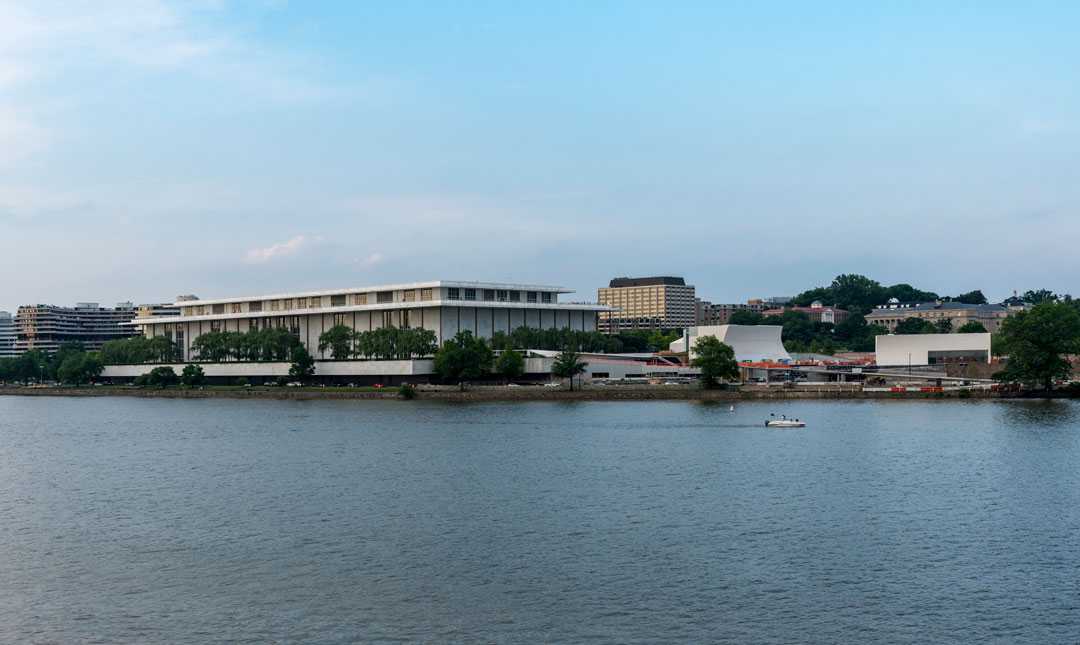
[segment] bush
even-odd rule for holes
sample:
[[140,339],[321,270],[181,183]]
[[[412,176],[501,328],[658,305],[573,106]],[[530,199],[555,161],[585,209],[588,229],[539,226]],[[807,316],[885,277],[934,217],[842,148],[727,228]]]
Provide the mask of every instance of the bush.
[[284,387],[288,385],[289,379],[284,376],[278,376],[275,380],[275,384],[279,387]]
[[234,379],[233,385],[242,387],[249,385],[249,380],[245,377],[238,377]]
[[135,384],[139,386],[164,387],[175,385],[179,382],[179,378],[171,366],[161,366],[153,369],[149,372],[135,379]]
[[416,389],[412,384],[405,383],[400,386],[398,392],[399,396],[403,399],[408,400],[414,399],[417,395]]
[[183,369],[180,377],[181,381],[185,386],[192,387],[201,386],[205,381],[205,375],[201,366],[194,364],[188,364]]

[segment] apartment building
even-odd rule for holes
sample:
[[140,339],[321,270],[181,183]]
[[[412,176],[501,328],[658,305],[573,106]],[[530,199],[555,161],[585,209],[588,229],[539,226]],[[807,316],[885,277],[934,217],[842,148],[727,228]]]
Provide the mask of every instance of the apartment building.
[[611,280],[608,287],[598,289],[598,303],[614,310],[599,312],[599,329],[606,333],[616,333],[622,330],[645,329],[679,329],[695,326],[697,313],[696,309],[695,286],[685,284],[683,277],[655,276],[653,277],[629,278],[624,277]]
[[716,326],[728,324],[732,315],[738,311],[747,311],[760,314],[765,310],[766,306],[762,300],[758,299],[750,300],[746,303],[732,303],[724,304],[705,301],[698,299],[696,303],[696,326]]
[[137,309],[131,302],[120,303],[114,308],[102,308],[98,303],[84,302],[71,307],[38,304],[19,307],[14,320],[15,329],[14,354],[32,350],[40,350],[48,353],[55,352],[65,343],[80,343],[88,351],[99,350],[105,342],[137,335],[138,331],[124,323],[129,323],[142,311],[149,317],[179,314],[179,309],[163,305],[143,305]]
[[12,357],[16,355],[15,348],[15,343],[17,335],[14,320],[11,314],[6,311],[0,311],[0,358]]

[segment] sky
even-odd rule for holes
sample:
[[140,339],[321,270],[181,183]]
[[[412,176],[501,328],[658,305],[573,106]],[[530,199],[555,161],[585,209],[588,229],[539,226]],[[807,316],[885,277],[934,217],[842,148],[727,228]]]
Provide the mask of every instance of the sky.
[[793,294],[850,272],[952,295],[980,287],[992,300],[1034,287],[1079,293],[1080,189],[1080,4],[1056,2],[482,2],[366,2],[97,0],[0,0],[0,310],[28,303],[166,302],[189,292],[205,298],[443,279],[542,283],[577,289],[571,299],[592,300],[612,276],[681,275],[714,303]]

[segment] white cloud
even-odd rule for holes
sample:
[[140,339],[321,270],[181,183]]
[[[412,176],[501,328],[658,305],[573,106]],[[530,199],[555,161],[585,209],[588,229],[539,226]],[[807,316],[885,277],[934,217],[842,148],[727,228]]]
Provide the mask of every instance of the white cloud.
[[298,235],[282,243],[277,243],[267,247],[261,248],[257,248],[247,251],[245,258],[248,263],[255,264],[259,264],[268,262],[297,254],[300,251],[314,242],[318,242],[321,238],[302,235]]

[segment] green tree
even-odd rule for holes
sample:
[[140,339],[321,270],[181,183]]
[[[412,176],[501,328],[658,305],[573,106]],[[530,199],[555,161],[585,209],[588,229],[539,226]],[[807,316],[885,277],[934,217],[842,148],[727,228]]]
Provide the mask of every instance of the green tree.
[[152,369],[135,380],[136,385],[155,387],[166,387],[175,385],[179,382],[179,378],[171,366],[160,366]]
[[579,375],[585,373],[588,365],[588,363],[582,360],[577,352],[568,348],[559,353],[554,360],[552,367],[552,374],[558,377],[569,379],[570,391],[573,391],[574,378]]
[[495,371],[508,380],[518,378],[524,373],[525,367],[525,361],[523,355],[512,349],[507,349],[502,351],[495,363]]
[[957,331],[959,333],[986,333],[987,329],[979,321],[969,321],[960,327]]
[[703,387],[710,388],[716,385],[718,379],[735,380],[739,378],[739,367],[732,347],[723,343],[713,336],[702,336],[696,341],[693,348],[695,356],[691,362],[691,366],[698,367],[701,371],[701,380]]
[[73,385],[80,385],[91,382],[100,375],[104,367],[97,353],[77,352],[68,354],[57,369],[56,379],[63,383]]
[[960,303],[977,305],[986,304],[988,302],[985,296],[981,290],[974,290],[969,292],[958,295],[953,300]]
[[182,384],[189,387],[194,387],[201,386],[205,381],[205,374],[202,367],[196,364],[187,364],[183,369],[180,378]]
[[1052,291],[1045,289],[1041,289],[1037,290],[1027,290],[1021,297],[1022,302],[1033,305],[1059,300],[1059,296]]
[[13,378],[26,384],[32,380],[36,380],[40,381],[45,379],[47,375],[48,358],[44,353],[39,350],[31,350],[21,354],[14,359],[13,370]]
[[289,370],[289,376],[303,383],[308,381],[315,374],[315,360],[303,345],[298,345],[292,349],[290,358],[291,363]]
[[1041,387],[1046,390],[1052,389],[1054,379],[1068,378],[1071,372],[1071,365],[1065,356],[1080,352],[1080,315],[1075,308],[1065,303],[1052,300],[1046,300],[1027,311],[1020,312],[1006,319],[1002,324],[1000,334],[1001,349],[1008,357],[1005,369],[994,375],[995,379]]
[[728,324],[741,325],[759,325],[763,323],[764,318],[760,313],[743,309],[733,311],[729,317]]
[[953,329],[953,323],[951,319],[946,318],[942,318],[935,321],[933,325],[935,329],[935,333],[951,333]]
[[320,334],[318,348],[320,352],[325,352],[329,350],[333,360],[344,360],[350,357],[353,352],[353,343],[356,337],[356,333],[351,329],[344,325],[336,325]]
[[452,340],[447,340],[436,352],[434,358],[434,368],[437,374],[444,380],[457,380],[463,390],[465,382],[483,377],[491,371],[493,360],[493,352],[483,339],[477,338],[469,331],[459,331]]
[[924,319],[913,317],[909,317],[897,324],[894,331],[897,335],[908,334],[919,334],[938,333],[938,328],[932,323]]

